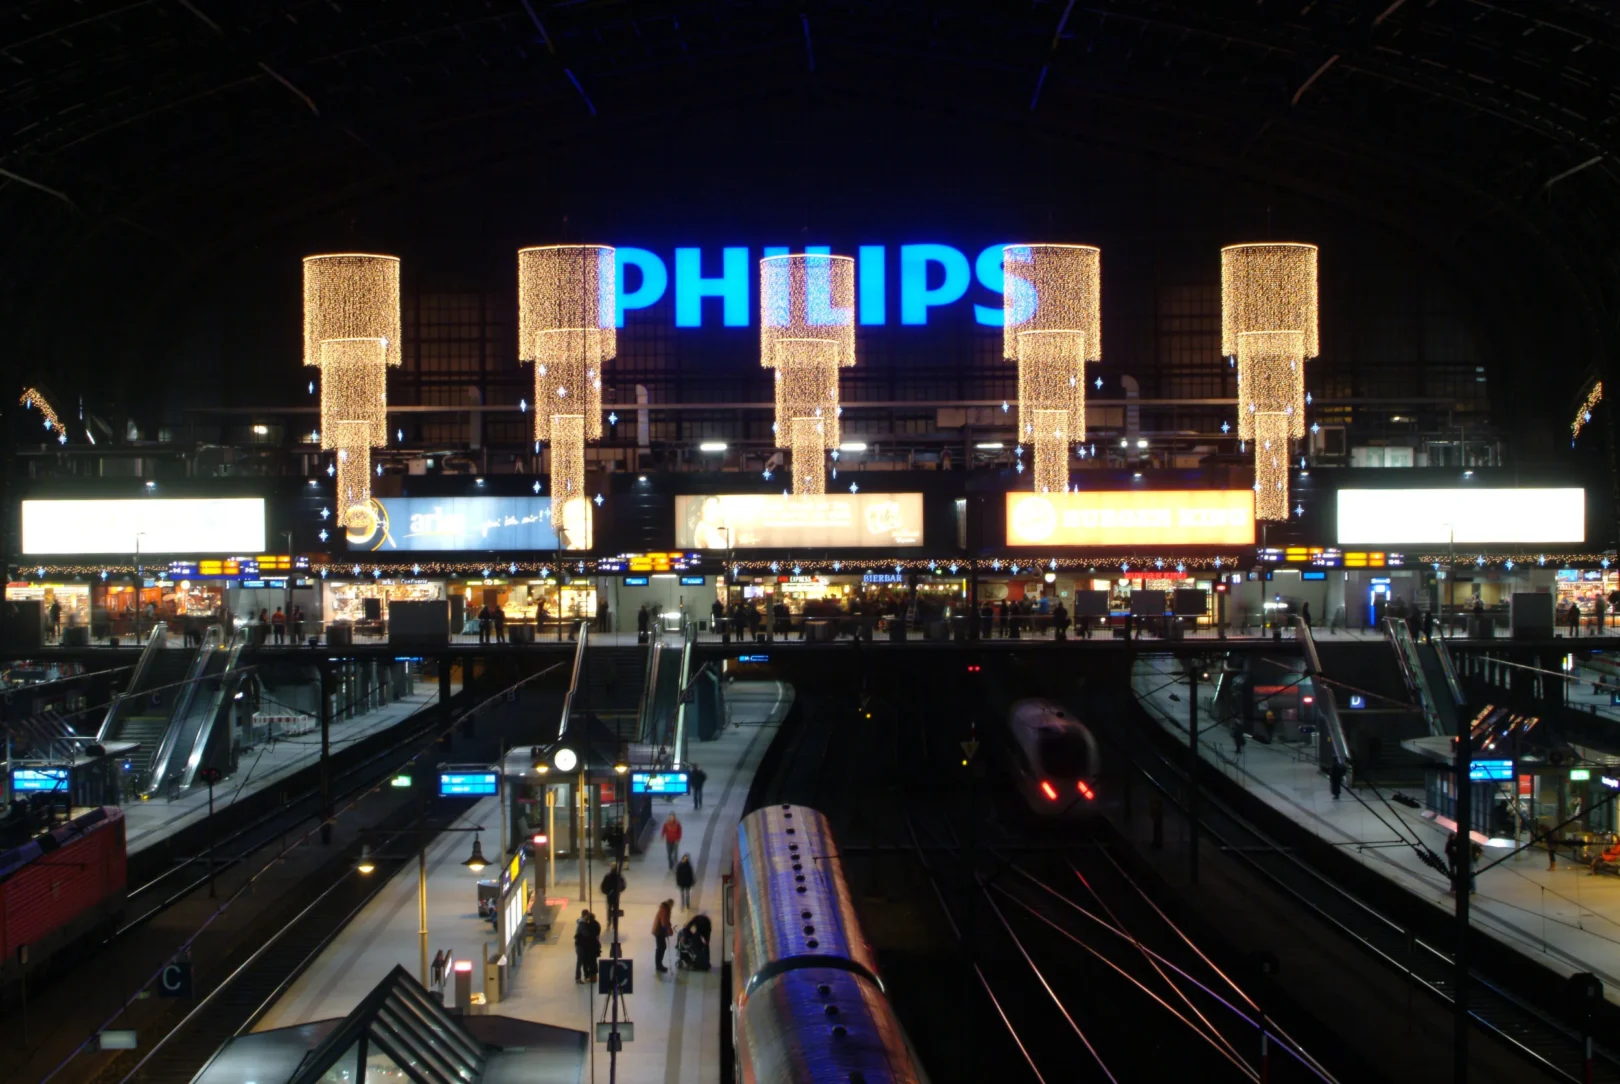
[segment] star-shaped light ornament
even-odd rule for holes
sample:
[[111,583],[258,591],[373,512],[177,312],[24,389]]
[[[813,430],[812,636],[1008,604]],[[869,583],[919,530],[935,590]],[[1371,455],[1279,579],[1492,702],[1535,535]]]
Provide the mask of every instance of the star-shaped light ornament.
[[533,492],[538,495],[542,490],[542,484],[537,480],[533,482],[532,487]]
[[318,537],[321,542],[326,542],[330,538],[328,533],[324,528],[318,532]]
[[1224,435],[1229,432],[1231,427],[1228,421],[1223,420],[1221,426],[1221,430]]
[[324,506],[319,513],[322,520],[328,519],[330,515],[330,510]]
[[1004,400],[1001,405],[1001,409],[1004,414],[1010,412],[1010,405],[1008,401]]
[[849,489],[852,494],[856,494],[860,491],[857,483],[851,482]]
[[610,425],[616,425],[618,420],[616,413],[611,411],[607,419]]
[[604,504],[604,496],[599,492],[593,499],[595,504],[599,508]]

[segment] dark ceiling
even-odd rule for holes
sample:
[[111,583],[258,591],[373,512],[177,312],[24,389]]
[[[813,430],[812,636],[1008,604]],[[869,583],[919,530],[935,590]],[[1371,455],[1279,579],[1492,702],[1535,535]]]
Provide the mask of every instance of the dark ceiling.
[[[1397,234],[1434,257],[1487,302],[1500,294],[1502,351],[1545,379],[1550,361],[1563,399],[1614,358],[1620,277],[1619,5],[1599,0],[1179,0],[799,3],[492,0],[280,0],[11,0],[0,20],[0,215],[9,258],[0,279],[0,330],[33,365],[77,365],[86,354],[53,344],[70,325],[90,340],[159,338],[173,296],[251,252],[345,237],[382,245],[406,221],[423,234],[466,232],[480,189],[531,193],[527,240],[608,227],[625,208],[626,193],[695,192],[708,177],[782,176],[813,167],[821,188],[836,188],[846,166],[865,188],[959,177],[965,203],[979,179],[1001,172],[1003,194],[1024,174],[1042,201],[1097,155],[1124,156],[1207,178],[1209,189],[1240,182]],[[722,205],[749,188],[733,179]]]

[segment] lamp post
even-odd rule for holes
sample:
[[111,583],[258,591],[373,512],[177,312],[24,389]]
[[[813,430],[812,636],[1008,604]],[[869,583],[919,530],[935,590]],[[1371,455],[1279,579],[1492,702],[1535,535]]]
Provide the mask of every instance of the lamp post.
[[[426,848],[431,838],[443,832],[467,832],[482,833],[482,826],[400,829],[388,829],[386,835],[415,835],[423,838],[418,850],[419,980],[424,989],[429,989],[429,960],[428,953]],[[461,864],[475,875],[487,866],[479,840],[476,834],[471,853]],[[362,853],[356,868],[361,875],[370,875],[376,868],[369,844],[362,844]]]
[[135,535],[134,560],[135,570],[133,580],[133,593],[135,641],[139,645],[141,634],[141,593],[143,581],[140,558],[140,541],[146,532],[137,531]]

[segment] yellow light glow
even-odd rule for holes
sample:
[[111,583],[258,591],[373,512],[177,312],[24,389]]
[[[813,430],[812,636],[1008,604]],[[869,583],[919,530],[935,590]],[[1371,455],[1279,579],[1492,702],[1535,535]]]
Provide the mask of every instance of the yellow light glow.
[[817,254],[788,254],[760,260],[761,365],[774,369],[777,442],[790,450],[793,494],[821,494],[825,492],[825,451],[840,444],[839,369],[855,365],[854,312],[855,263],[852,257]]
[[568,516],[567,503],[584,498],[584,441],[602,438],[602,395],[604,363],[616,355],[616,249],[601,245],[555,245],[524,248],[518,251],[519,359],[534,365],[533,439],[551,442],[552,523],[561,528]]
[[358,509],[362,514],[370,498],[371,448],[387,445],[386,396],[386,367],[401,364],[400,263],[396,257],[364,254],[334,254],[308,257],[304,260],[304,364],[321,369],[321,447],[336,452],[338,526],[349,527]]
[[1222,249],[1222,351],[1237,360],[1239,405],[1238,431],[1240,438],[1254,443],[1256,484],[1256,515],[1265,521],[1288,518],[1289,440],[1305,436],[1304,370],[1306,360],[1319,355],[1318,249],[1314,245],[1295,243],[1233,245]]
[[1009,546],[1071,546],[1252,545],[1255,538],[1254,493],[1245,490],[1143,491],[1125,490],[1043,494],[1013,493],[1006,494],[1007,542]]
[[1019,439],[1034,446],[1034,485],[1037,493],[1061,493],[1069,487],[1069,445],[1086,439],[1085,362],[1100,361],[1100,250],[1094,246],[1039,244],[1004,247],[1004,355],[1019,364]]

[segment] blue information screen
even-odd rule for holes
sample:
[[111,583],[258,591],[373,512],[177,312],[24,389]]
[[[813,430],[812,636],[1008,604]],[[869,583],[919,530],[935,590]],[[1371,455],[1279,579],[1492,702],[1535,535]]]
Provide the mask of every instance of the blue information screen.
[[42,792],[65,791],[68,786],[68,768],[58,768],[36,769],[30,768],[17,768],[12,772],[12,787],[14,792]]
[[439,795],[445,797],[478,797],[495,796],[497,792],[497,773],[493,771],[440,771],[439,776]]
[[643,771],[633,771],[631,775],[631,794],[672,795],[686,794],[689,790],[689,781],[687,772],[667,772],[659,773]]
[[1470,762],[1470,769],[1469,776],[1471,781],[1510,781],[1512,777],[1512,762],[1508,760],[1475,760]]

